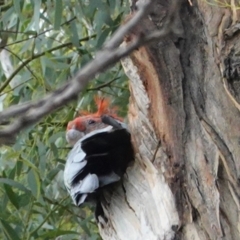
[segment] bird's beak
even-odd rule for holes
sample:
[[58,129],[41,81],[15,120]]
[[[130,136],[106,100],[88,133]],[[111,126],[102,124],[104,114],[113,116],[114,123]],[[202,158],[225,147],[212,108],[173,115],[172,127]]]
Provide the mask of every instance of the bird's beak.
[[84,136],[84,133],[79,131],[75,129],[71,129],[67,131],[66,134],[66,139],[69,144],[73,146],[76,142]]

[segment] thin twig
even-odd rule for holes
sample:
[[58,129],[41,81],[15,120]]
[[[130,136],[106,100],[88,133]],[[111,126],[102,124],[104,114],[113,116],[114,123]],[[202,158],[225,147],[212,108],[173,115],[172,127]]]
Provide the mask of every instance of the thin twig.
[[[15,44],[21,43],[28,40],[37,38],[42,35],[50,31],[52,31],[55,29],[53,28],[49,28],[51,29],[47,29],[43,31],[38,34],[36,33],[38,32],[31,31],[30,33],[28,32],[13,32],[6,30],[1,30],[1,32],[17,34],[33,35],[34,36],[30,37],[20,40],[4,45],[4,47],[8,47],[12,45],[17,45]],[[76,19],[76,17],[74,17],[65,22],[60,25],[60,26],[64,26],[66,23],[66,25],[70,23],[72,21]],[[95,37],[95,35],[91,36],[84,38],[87,40],[93,38],[91,37]],[[3,48],[2,44],[0,44],[0,49]],[[82,41],[84,41],[83,39]]]
[[[0,97],[8,93],[13,91],[20,86],[28,82],[33,79],[32,77],[27,80],[17,85],[9,90],[2,93],[0,93]],[[2,125],[2,120],[1,123]]]
[[56,205],[46,216],[43,220],[35,229],[30,232],[28,238],[26,239],[30,239],[31,237],[32,236],[37,232],[50,217],[52,214],[53,213],[57,210],[68,197],[67,197],[63,199],[59,202],[59,205]]
[[[23,64],[24,64],[24,61],[20,58],[22,57],[20,57],[15,53],[7,48],[5,48],[5,50],[12,54],[14,56]],[[24,65],[28,70],[34,77],[36,79],[38,79],[34,72],[32,71],[28,65]]]
[[101,89],[105,87],[110,87],[111,83],[112,83],[120,78],[118,77],[116,78],[115,78],[107,82],[97,86],[98,87],[92,88],[88,88],[87,91],[96,91]]

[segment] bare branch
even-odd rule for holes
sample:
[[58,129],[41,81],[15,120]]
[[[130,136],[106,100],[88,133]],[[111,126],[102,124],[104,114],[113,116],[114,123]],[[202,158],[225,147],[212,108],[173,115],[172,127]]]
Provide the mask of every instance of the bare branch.
[[17,119],[0,131],[0,139],[10,136],[14,136],[21,130],[32,124],[38,122],[41,118],[45,116],[73,100],[83,91],[88,82],[95,77],[96,74],[108,68],[130,53],[135,49],[151,41],[158,39],[167,35],[171,30],[170,26],[174,18],[174,12],[178,10],[179,5],[181,1],[174,1],[179,3],[174,5],[170,10],[168,17],[162,29],[151,34],[150,35],[137,37],[126,46],[118,46],[123,41],[123,37],[136,26],[143,17],[147,15],[151,4],[151,1],[147,0],[140,10],[136,13],[132,19],[118,29],[112,38],[108,41],[103,49],[97,53],[95,59],[94,59],[83,67],[72,80],[67,83],[62,87],[48,95],[41,100],[35,103],[31,102],[16,106],[13,106],[6,110],[0,113],[0,120],[6,120],[11,117],[18,116]]

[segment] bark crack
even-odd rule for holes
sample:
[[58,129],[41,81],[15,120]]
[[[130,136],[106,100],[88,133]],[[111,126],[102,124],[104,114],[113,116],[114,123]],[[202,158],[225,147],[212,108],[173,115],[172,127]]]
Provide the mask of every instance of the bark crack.
[[130,210],[131,209],[132,210],[136,217],[137,217],[137,215],[135,211],[131,205],[130,204],[127,198],[126,194],[126,190],[123,182],[122,185],[122,186],[124,194],[124,199]]
[[200,194],[202,199],[204,199],[204,197],[200,188],[200,184],[198,179],[198,175],[197,172],[193,166],[192,169],[196,177],[197,178],[194,178],[196,185],[197,188],[199,193]]
[[154,151],[153,157],[151,161],[153,164],[155,162],[156,156],[159,149],[161,145],[161,140],[159,140],[156,147],[155,152]]

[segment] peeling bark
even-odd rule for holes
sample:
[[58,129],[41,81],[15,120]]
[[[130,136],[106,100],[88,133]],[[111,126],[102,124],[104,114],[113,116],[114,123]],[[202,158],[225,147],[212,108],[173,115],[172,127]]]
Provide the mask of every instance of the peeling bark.
[[[183,1],[177,24],[179,36],[172,34],[165,38],[148,46],[141,47],[135,51],[127,58],[121,62],[130,81],[131,96],[129,110],[129,122],[136,154],[134,165],[129,167],[123,182],[123,186],[118,186],[116,190],[111,193],[106,193],[106,202],[102,205],[109,220],[106,226],[99,226],[103,239],[206,239],[240,239],[240,221],[239,217],[240,203],[239,177],[240,167],[240,112],[240,60],[239,56],[240,46],[239,36],[240,29],[238,21],[240,17],[233,0],[229,3],[232,7],[224,8],[209,5],[204,0],[193,1],[193,7],[187,1]],[[136,35],[148,32],[160,27],[171,1],[157,0],[154,10],[126,40],[125,45]]]

